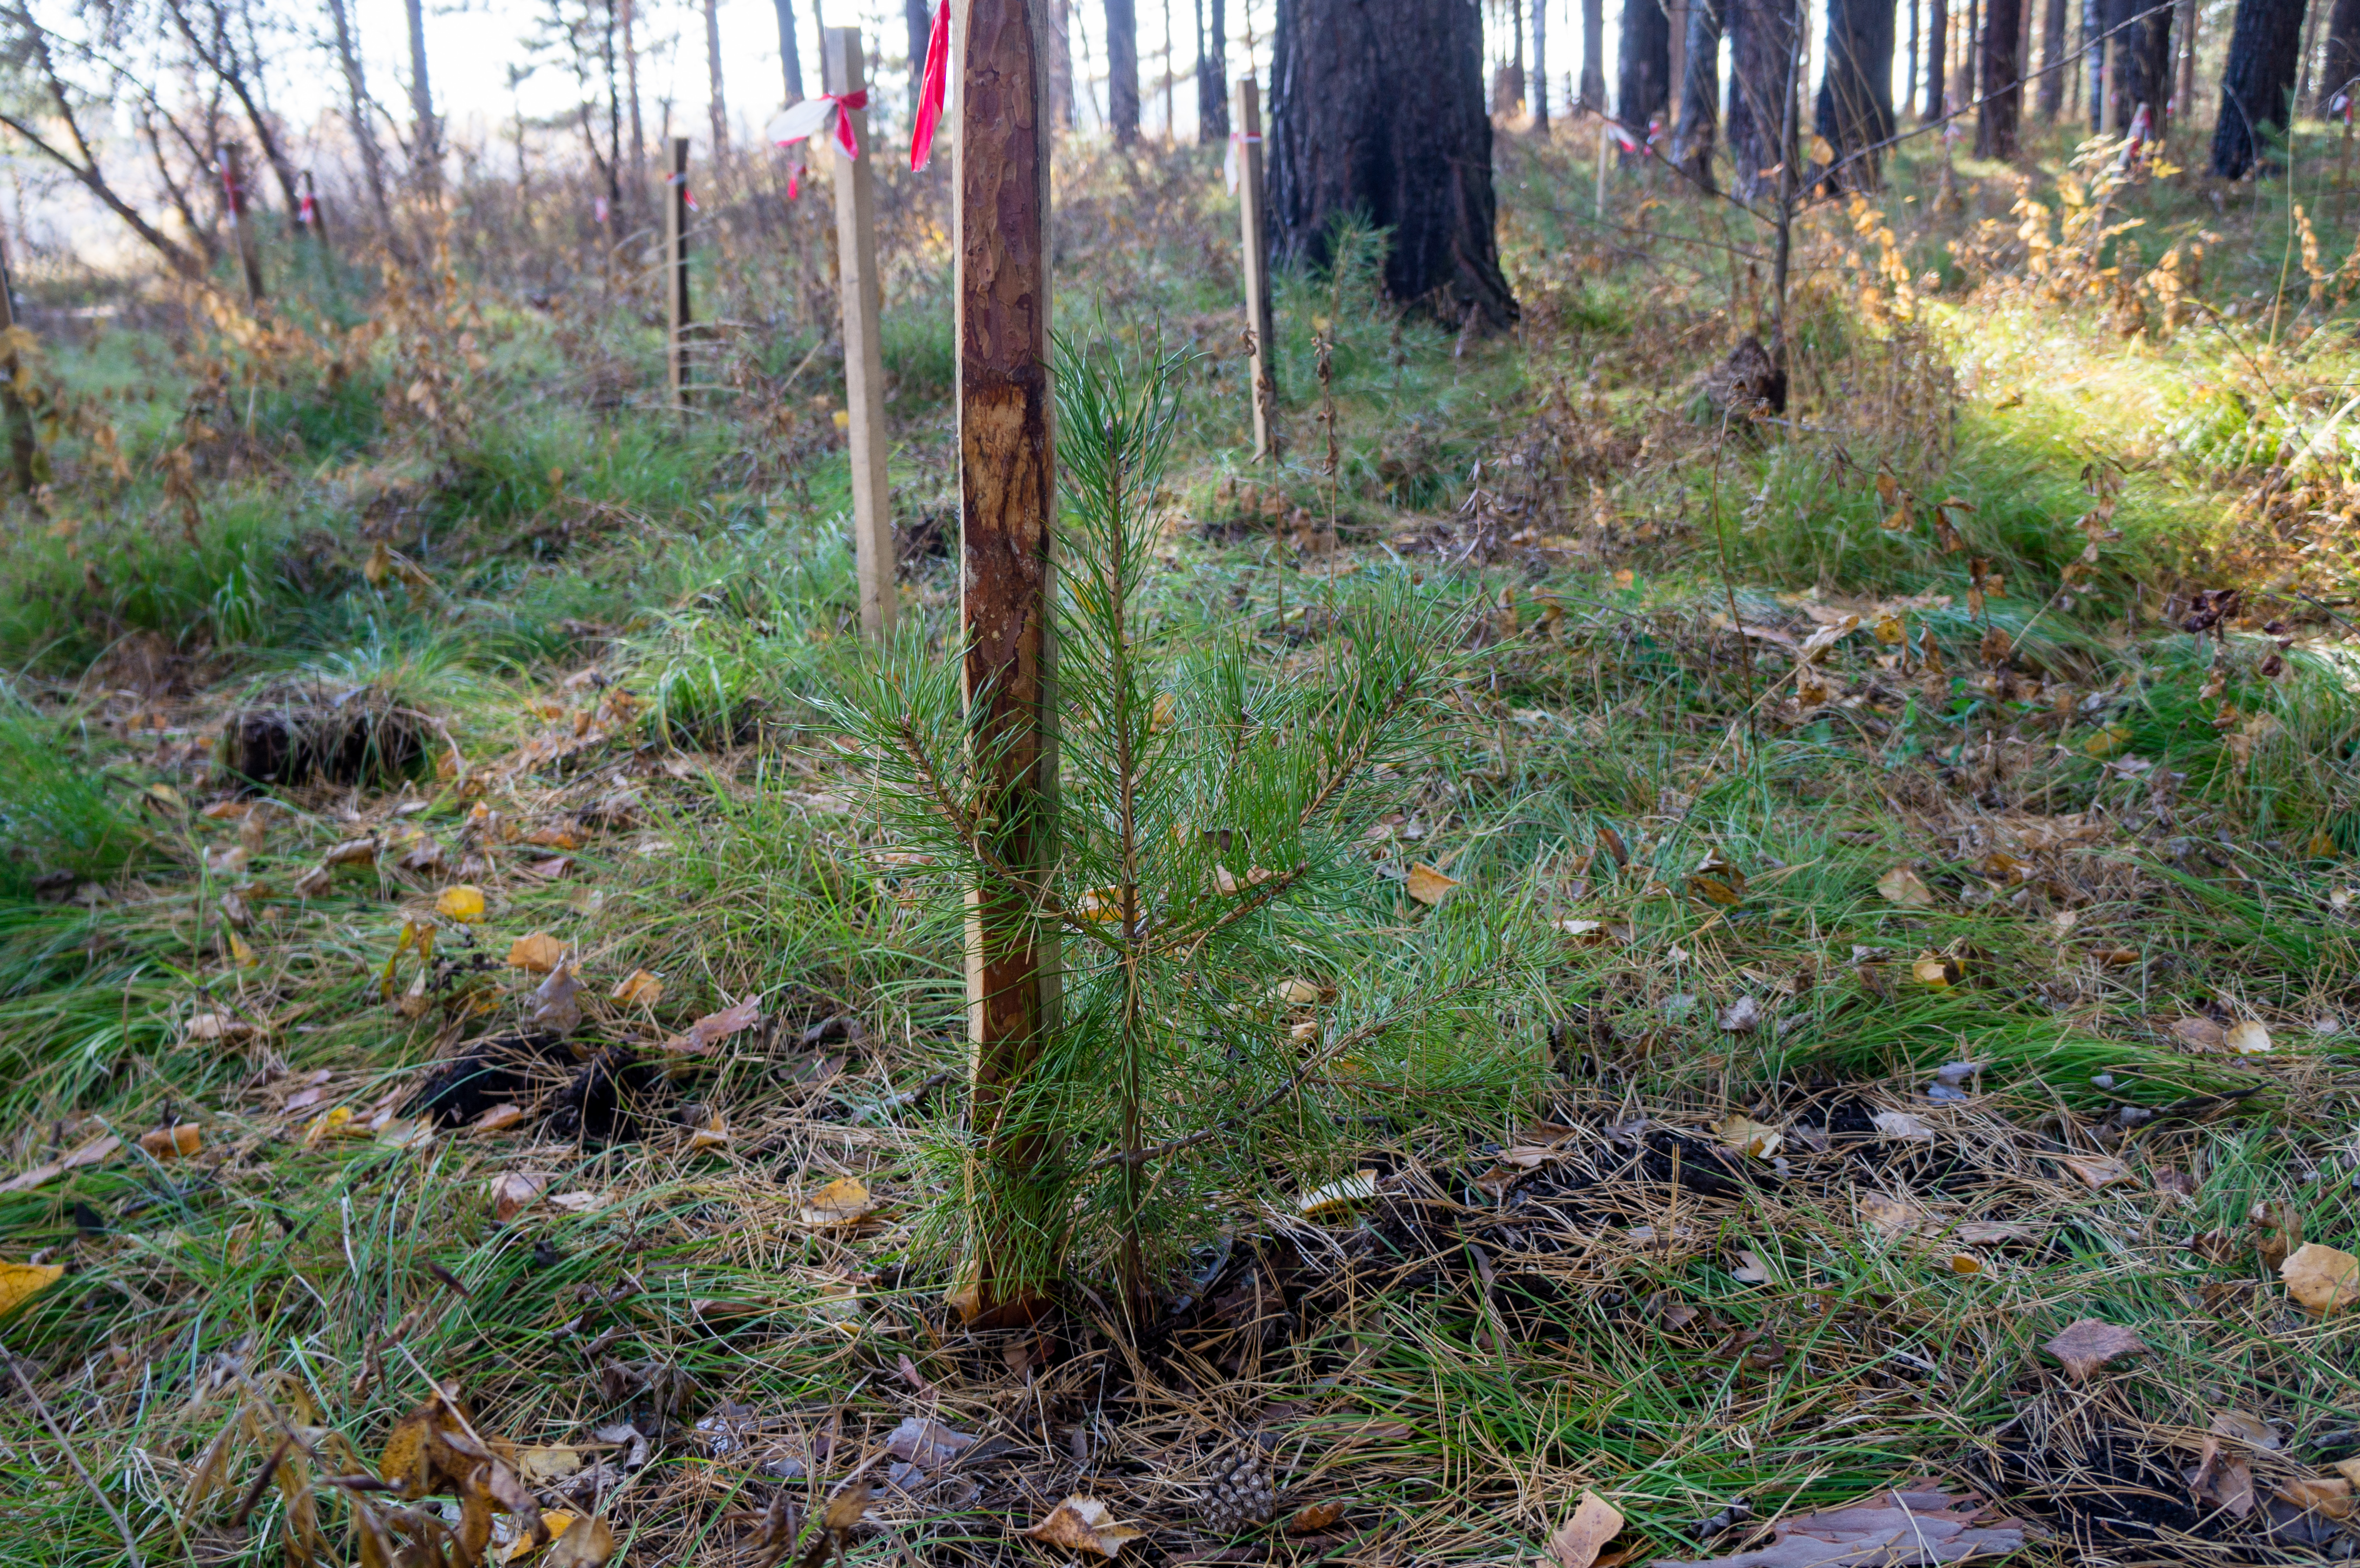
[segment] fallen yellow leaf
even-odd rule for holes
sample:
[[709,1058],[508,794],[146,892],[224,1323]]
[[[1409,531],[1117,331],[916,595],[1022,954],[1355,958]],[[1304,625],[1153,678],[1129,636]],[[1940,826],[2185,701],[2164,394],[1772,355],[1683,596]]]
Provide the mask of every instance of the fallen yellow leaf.
[[143,1135],[138,1140],[139,1148],[158,1160],[194,1155],[202,1147],[199,1124],[187,1123],[171,1127],[156,1128]]
[[1373,1198],[1377,1192],[1376,1182],[1378,1172],[1374,1170],[1363,1170],[1302,1195],[1297,1202],[1298,1212],[1306,1217],[1316,1219],[1357,1203]]
[[1876,886],[1878,893],[1889,902],[1906,908],[1926,908],[1935,903],[1935,894],[1912,868],[1905,866],[1890,868],[1879,877]]
[[471,885],[460,884],[444,889],[437,898],[434,908],[435,913],[442,917],[464,924],[479,922],[484,919],[486,910],[485,896],[480,889]]
[[59,1265],[0,1262],[0,1318],[5,1318],[21,1305],[44,1290],[63,1276],[63,1268]]
[[647,969],[636,969],[609,992],[609,1000],[628,1005],[641,1003],[651,1006],[661,1000],[664,988],[662,980]]
[[2282,1260],[2278,1269],[2291,1296],[2308,1311],[2322,1315],[2342,1310],[2360,1300],[2360,1258],[2339,1249],[2316,1243],[2307,1243]]
[[830,1182],[807,1199],[802,1213],[803,1223],[817,1228],[831,1228],[857,1225],[879,1207],[863,1181],[855,1177],[843,1177]]
[[1085,1551],[1111,1560],[1125,1542],[1140,1538],[1144,1533],[1116,1522],[1103,1501],[1076,1494],[1065,1498],[1047,1517],[1023,1532],[1029,1537],[1067,1551]]
[[1732,1113],[1715,1128],[1718,1134],[1728,1146],[1751,1157],[1768,1160],[1783,1146],[1783,1135],[1775,1128],[1754,1121],[1739,1113]]
[[1547,1552],[1556,1568],[1592,1568],[1604,1546],[1621,1531],[1624,1521],[1618,1509],[1586,1489],[1580,1494],[1575,1512],[1548,1537]]

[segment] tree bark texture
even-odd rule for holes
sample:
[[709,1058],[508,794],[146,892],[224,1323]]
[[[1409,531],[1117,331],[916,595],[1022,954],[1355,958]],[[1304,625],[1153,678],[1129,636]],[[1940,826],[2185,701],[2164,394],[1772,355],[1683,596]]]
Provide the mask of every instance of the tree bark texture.
[[1579,89],[1581,107],[1603,114],[1607,106],[1603,71],[1603,0],[1581,0],[1583,43],[1582,69]]
[[[1054,458],[1049,365],[1051,123],[1046,91],[1049,32],[1043,0],[961,0],[956,186],[958,393],[964,691],[982,812],[977,827],[996,862],[1020,878],[1044,878],[1055,856],[1057,764],[1053,532]],[[1058,953],[1054,931],[1034,919],[1025,889],[991,880],[970,895],[967,959],[972,1072],[970,1133],[979,1168],[969,1188],[972,1252],[960,1303],[970,1320],[991,1322],[1030,1315],[1058,1261],[1038,1256],[1039,1237],[1062,1231],[1064,1216],[1032,1214],[1024,1200],[1050,1150],[1036,1125],[1011,1121],[1057,1021]]]
[[1615,117],[1635,136],[1644,140],[1651,122],[1664,112],[1669,101],[1669,21],[1660,0],[1624,0],[1622,15]]
[[2149,107],[2151,133],[2159,135],[2171,90],[2172,57],[2172,15],[2169,8],[2156,9],[2156,0],[2109,0],[2113,35],[2110,42],[2114,64],[2109,75],[2114,99],[2114,125],[2127,131],[2141,103]]
[[433,111],[423,27],[423,0],[406,0],[408,32],[411,75],[410,93],[415,128],[415,169],[423,188],[431,195],[440,191],[441,131]]
[[1209,0],[1206,42],[1196,68],[1201,143],[1214,146],[1225,142],[1232,131],[1229,115],[1229,92],[1226,71],[1226,0]]
[[1546,59],[1546,19],[1548,0],[1535,0],[1532,16],[1533,68],[1530,97],[1534,129],[1546,135],[1549,125],[1549,87]]
[[792,0],[773,0],[781,43],[781,59],[786,103],[791,106],[805,97]]
[[2360,74],[2360,0],[2335,0],[2328,23],[2328,36],[2317,97],[2322,114],[2339,94],[2349,94]]
[[1975,149],[1978,157],[2004,159],[2015,158],[2017,150],[2021,93],[2019,46],[2023,0],[1985,0],[1980,77],[1983,100],[1978,114]]
[[1105,0],[1106,51],[1109,69],[1109,116],[1116,145],[1127,147],[1137,143],[1140,129],[1141,103],[1135,0]]
[[1840,169],[1835,180],[1841,189],[1871,191],[1880,186],[1881,154],[1868,150],[1890,137],[1896,129],[1891,91],[1896,16],[1892,0],[1828,0],[1825,65],[1816,105],[1815,128],[1837,153]]
[[728,125],[725,93],[721,46],[717,17],[717,0],[704,0],[704,16],[707,48],[710,99],[709,103],[713,158],[717,166],[726,158],[728,151]]
[[361,57],[355,45],[350,23],[348,0],[330,0],[329,6],[338,57],[346,90],[345,114],[349,129],[361,157],[364,177],[380,223],[390,236],[392,225],[391,209],[385,184],[381,151],[374,134],[368,113],[369,101]]
[[1474,0],[1279,0],[1273,36],[1270,137],[1271,207],[1277,254],[1326,265],[1333,221],[1355,211],[1391,233],[1384,276],[1389,295],[1404,303],[1426,303],[1439,291],[1450,300],[1444,316],[1455,322],[1473,305],[1493,329],[1514,322],[1520,311],[1498,264],[1490,120],[1485,113],[1480,13]]
[[1947,0],[1928,0],[1928,14],[1923,79],[1925,99],[1922,120],[1928,123],[1939,120],[1946,112],[1946,51],[1949,25]]
[[1783,155],[1779,144],[1785,93],[1784,74],[1791,59],[1793,34],[1798,21],[1796,0],[1723,0],[1732,62],[1723,124],[1733,168],[1732,190],[1741,201],[1753,202],[1775,193]]
[[2036,108],[2043,122],[2055,123],[2060,112],[2068,71],[2060,63],[2065,56],[2069,0],[2046,0],[2041,20],[2042,38],[2040,63],[2042,70],[2036,93]]
[[1690,0],[1687,9],[1683,82],[1671,152],[1673,161],[1706,191],[1715,189],[1711,161],[1721,92],[1719,61],[1725,0]]
[[2211,171],[2216,178],[2236,179],[2253,170],[2261,156],[2260,127],[2282,129],[2287,125],[2288,97],[2294,85],[2305,0],[2238,0],[2223,79],[2222,99],[2211,156]]

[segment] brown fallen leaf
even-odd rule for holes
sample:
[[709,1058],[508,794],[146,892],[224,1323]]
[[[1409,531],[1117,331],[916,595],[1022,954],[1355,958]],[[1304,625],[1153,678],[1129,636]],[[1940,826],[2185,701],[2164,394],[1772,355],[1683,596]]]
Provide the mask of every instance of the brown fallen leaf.
[[1548,1555],[1557,1568],[1593,1568],[1603,1547],[1622,1530],[1624,1520],[1618,1510],[1589,1490],[1582,1491],[1574,1512],[1550,1534],[1546,1545]]
[[2098,1189],[2129,1178],[2130,1169],[2119,1160],[2105,1156],[2062,1156],[2060,1162],[2090,1188]]
[[563,960],[567,950],[565,944],[545,932],[537,931],[516,940],[512,944],[506,960],[508,966],[537,974],[549,974]]
[[759,994],[751,994],[733,1007],[699,1018],[686,1030],[661,1042],[657,1049],[686,1054],[698,1054],[709,1051],[714,1042],[752,1027],[762,1020]]
[[2147,1348],[2135,1331],[2092,1317],[2075,1321],[2049,1340],[2043,1348],[2057,1358],[2075,1382],[2083,1382],[2112,1361],[2125,1356],[2146,1353]]
[[539,1515],[541,1530],[537,1533],[529,1531],[519,1535],[502,1549],[499,1561],[504,1564],[519,1562],[563,1536],[580,1517],[568,1510],[542,1510]]
[[1693,1563],[1657,1559],[1651,1568],[1899,1568],[1958,1562],[1982,1555],[1999,1556],[2023,1549],[2027,1529],[2022,1522],[2005,1518],[1988,1519],[1979,1498],[1954,1498],[1928,1479],[1904,1484],[1907,1487],[1878,1493],[1846,1507],[1775,1520],[1772,1544]]
[[1738,1113],[1732,1113],[1715,1127],[1718,1135],[1729,1148],[1755,1159],[1768,1160],[1775,1155],[1784,1143],[1784,1135],[1775,1128],[1754,1121]]
[[1406,877],[1406,888],[1411,898],[1429,907],[1440,904],[1460,883],[1428,863],[1417,862],[1411,866]]
[[1288,1520],[1284,1528],[1287,1533],[1302,1535],[1317,1533],[1333,1526],[1343,1518],[1349,1504],[1343,1498],[1302,1507]]
[[2354,1512],[2354,1486],[2348,1478],[2338,1477],[2299,1477],[2281,1485],[2277,1493],[2278,1499],[2303,1512],[2317,1512],[2327,1518],[2340,1519],[2350,1518]]
[[863,1181],[855,1177],[844,1177],[830,1182],[808,1198],[802,1211],[803,1223],[816,1228],[832,1228],[856,1225],[872,1214],[879,1206]]
[[1929,908],[1935,901],[1934,892],[1911,867],[1902,866],[1891,868],[1881,876],[1876,884],[1878,894],[1889,902],[1906,908]]
[[635,970],[610,991],[608,999],[625,1005],[644,1004],[651,1007],[661,1000],[664,988],[662,981],[650,971],[643,968]]
[[1063,1550],[1091,1552],[1112,1560],[1126,1541],[1141,1538],[1143,1532],[1117,1523],[1104,1501],[1074,1494],[1060,1503],[1048,1516],[1023,1532],[1027,1536]]
[[517,1125],[524,1119],[525,1114],[523,1108],[512,1103],[502,1103],[486,1108],[472,1125],[473,1130],[483,1132],[499,1131]]
[[192,1156],[201,1150],[202,1134],[199,1124],[185,1123],[175,1126],[156,1128],[141,1136],[137,1142],[141,1149],[158,1160]]
[[2210,1018],[2198,1016],[2189,1016],[2173,1020],[2169,1026],[2169,1031],[2181,1042],[2199,1049],[2210,1050],[2221,1048],[2225,1043],[2225,1032],[2220,1025]]
[[545,1174],[511,1171],[494,1177],[487,1185],[487,1193],[494,1205],[496,1220],[505,1225],[536,1202],[550,1183],[551,1178]]
[[185,1027],[186,1038],[192,1041],[224,1041],[249,1038],[257,1032],[254,1025],[233,1016],[218,1012],[200,1012],[191,1017]]
[[1870,1193],[1862,1195],[1857,1202],[1858,1213],[1863,1224],[1882,1239],[1888,1241],[1896,1240],[1917,1228],[1923,1219],[1922,1212],[1907,1203],[1878,1194]]
[[373,837],[344,841],[331,847],[323,855],[322,864],[331,867],[350,865],[374,864],[378,853],[378,841]]
[[542,1568],[602,1568],[615,1554],[617,1544],[612,1530],[603,1519],[595,1517],[575,1518],[552,1546]]
[[551,970],[544,980],[531,992],[527,1015],[531,1025],[562,1037],[572,1034],[581,1025],[583,1014],[577,996],[580,985],[572,965],[561,963]]
[[2291,1296],[2306,1310],[2320,1316],[2332,1313],[2360,1301],[2360,1258],[2339,1249],[2316,1243],[2306,1243],[2286,1258],[2278,1269]]
[[122,1147],[122,1139],[111,1134],[103,1134],[87,1140],[59,1159],[29,1169],[0,1183],[0,1193],[31,1190],[45,1184],[70,1171],[98,1163],[109,1157]]

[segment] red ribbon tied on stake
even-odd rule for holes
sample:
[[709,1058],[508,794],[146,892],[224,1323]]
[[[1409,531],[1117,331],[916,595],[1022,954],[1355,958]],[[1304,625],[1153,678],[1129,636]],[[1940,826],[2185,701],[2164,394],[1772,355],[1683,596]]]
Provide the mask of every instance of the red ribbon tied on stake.
[[940,0],[932,26],[912,133],[910,167],[913,172],[923,169],[930,158],[932,147],[945,103],[950,38],[950,0]]
[[867,109],[869,95],[863,90],[843,94],[824,94],[804,100],[774,117],[766,129],[767,136],[778,146],[785,147],[825,132],[833,121],[836,139],[847,157],[858,158],[860,146],[848,112]]

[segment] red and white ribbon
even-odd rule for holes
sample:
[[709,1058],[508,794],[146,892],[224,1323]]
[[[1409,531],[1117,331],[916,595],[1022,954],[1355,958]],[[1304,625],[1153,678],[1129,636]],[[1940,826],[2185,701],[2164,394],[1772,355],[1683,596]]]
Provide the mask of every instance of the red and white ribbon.
[[308,228],[316,222],[314,197],[307,189],[300,196],[297,217],[298,225]]
[[608,222],[610,209],[608,200],[605,195],[594,196],[594,221],[599,224],[604,225]]
[[1225,162],[1225,181],[1229,194],[1235,194],[1239,185],[1241,147],[1246,144],[1261,145],[1263,138],[1259,135],[1248,135],[1239,130],[1231,130]]
[[765,133],[773,143],[783,147],[825,132],[833,123],[836,139],[847,157],[859,157],[858,139],[848,112],[863,110],[869,105],[866,89],[845,94],[822,94],[792,106],[770,122]]
[[666,184],[681,186],[683,191],[683,204],[688,211],[694,212],[699,211],[693,191],[688,185],[685,172],[672,174],[666,177]]
[[922,169],[929,160],[934,140],[945,104],[951,27],[949,0],[940,0],[930,34],[918,104],[913,121],[910,167],[913,172]]

